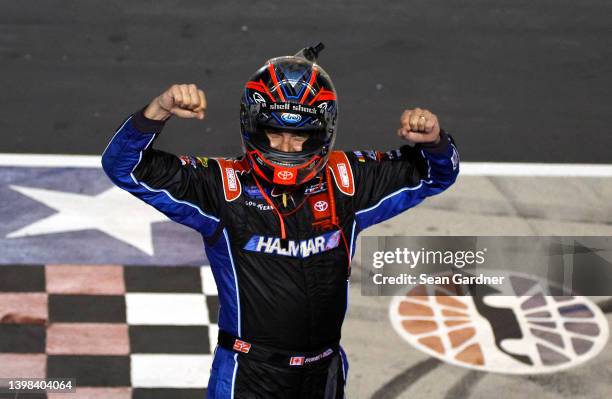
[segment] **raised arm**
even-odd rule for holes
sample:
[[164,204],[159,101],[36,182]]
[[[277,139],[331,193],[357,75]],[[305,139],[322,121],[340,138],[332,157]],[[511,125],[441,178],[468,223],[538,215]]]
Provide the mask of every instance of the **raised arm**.
[[175,221],[193,228],[206,236],[212,235],[219,223],[216,193],[219,191],[220,179],[218,168],[210,167],[214,160],[185,156],[181,157],[153,148],[153,144],[170,116],[175,115],[185,118],[194,118],[203,119],[206,104],[203,92],[194,85],[174,85],[156,98],[144,109],[128,117],[116,132],[102,155],[102,167],[113,183],[151,205]]
[[459,156],[452,137],[440,129],[437,117],[429,111],[418,108],[404,112],[397,134],[409,143],[396,150],[387,152],[357,151],[347,154],[355,174],[356,188],[354,202],[357,226],[361,230],[390,218],[420,203],[427,197],[440,193],[454,183],[459,172]]

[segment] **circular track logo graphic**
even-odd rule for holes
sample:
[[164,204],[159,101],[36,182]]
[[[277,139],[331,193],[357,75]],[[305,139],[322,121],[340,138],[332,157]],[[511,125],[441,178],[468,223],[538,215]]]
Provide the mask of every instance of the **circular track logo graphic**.
[[[557,372],[583,363],[595,357],[604,347],[607,342],[609,333],[607,320],[599,308],[586,297],[565,295],[561,289],[541,279],[512,272],[506,272],[503,286],[479,286],[468,296],[456,296],[459,286],[425,285],[416,286],[404,295],[394,297],[390,305],[390,317],[392,325],[399,335],[417,349],[451,364],[484,371],[514,374],[532,374]],[[488,272],[479,270],[485,274],[501,276],[503,272]],[[555,296],[545,293],[543,287],[550,287],[546,292],[556,292]]]

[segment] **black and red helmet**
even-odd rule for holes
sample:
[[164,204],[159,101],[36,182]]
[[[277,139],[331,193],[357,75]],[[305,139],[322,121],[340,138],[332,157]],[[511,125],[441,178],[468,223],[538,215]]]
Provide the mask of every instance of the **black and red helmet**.
[[[323,46],[319,45],[314,48],[308,48],[293,56],[278,57],[271,59],[254,74],[245,85],[241,103],[240,119],[243,144],[246,156],[256,174],[270,183],[285,185],[299,185],[314,178],[325,166],[334,144],[337,124],[337,98],[335,89],[329,76],[316,62],[316,56]],[[299,132],[307,135],[307,139],[304,143],[300,152],[285,152],[272,148],[266,134],[266,130],[289,132]]]

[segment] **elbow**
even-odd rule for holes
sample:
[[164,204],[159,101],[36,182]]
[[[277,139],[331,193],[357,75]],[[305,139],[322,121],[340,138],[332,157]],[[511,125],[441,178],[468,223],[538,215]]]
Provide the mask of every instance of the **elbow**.
[[441,186],[444,191],[455,183],[459,174],[459,166],[457,165],[456,167],[454,166],[451,172],[446,178],[442,179],[441,180]]
[[457,151],[455,146],[451,145],[450,147],[452,151],[448,160],[444,162],[444,166],[441,168],[440,175],[440,184],[444,190],[451,186],[455,183],[460,172],[460,164],[458,151]]
[[103,170],[108,174],[108,172],[112,167],[112,163],[109,156],[108,156],[106,152],[104,152],[101,157],[101,165]]
[[133,185],[133,179],[131,175],[131,166],[115,157],[104,154],[103,153],[101,162],[103,170],[108,177],[112,183],[121,188],[126,190]]
[[101,160],[101,165],[103,170],[106,174],[111,180],[114,180],[114,173],[116,157],[110,156],[109,151],[105,151],[102,155]]
[[454,174],[446,183],[444,187],[444,190],[448,189],[450,187],[456,182],[458,175],[459,174]]
[[459,169],[458,168],[451,171],[451,173],[438,174],[436,178],[431,181],[431,188],[432,190],[431,195],[435,195],[440,193],[446,190],[453,185],[456,181],[459,173]]
[[101,160],[101,164],[102,168],[105,173],[114,184],[120,187],[123,187],[127,177],[129,179],[129,173],[125,174],[126,166],[123,161],[120,153],[116,153],[107,149],[102,155]]
[[101,165],[103,170],[113,183],[121,187],[125,185],[129,181],[132,170],[139,158],[141,149],[138,147],[142,144],[133,137],[140,137],[133,134],[133,129],[126,127],[130,118],[128,118],[114,134],[101,156]]

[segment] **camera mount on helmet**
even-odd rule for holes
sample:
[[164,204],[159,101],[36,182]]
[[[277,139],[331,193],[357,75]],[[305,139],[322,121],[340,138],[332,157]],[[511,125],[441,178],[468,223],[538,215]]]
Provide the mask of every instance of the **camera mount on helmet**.
[[314,63],[318,62],[318,55],[325,47],[325,45],[321,42],[318,43],[318,44],[313,47],[308,47],[304,48],[294,55],[298,57],[304,58]]

